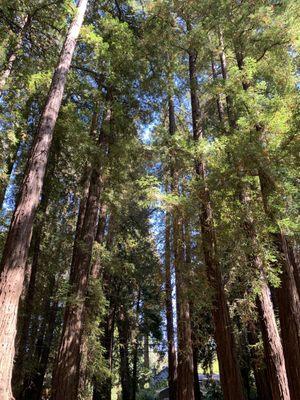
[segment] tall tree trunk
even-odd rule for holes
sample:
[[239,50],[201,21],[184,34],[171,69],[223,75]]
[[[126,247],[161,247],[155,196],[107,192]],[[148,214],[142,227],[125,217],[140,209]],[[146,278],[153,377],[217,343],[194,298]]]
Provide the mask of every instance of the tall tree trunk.
[[91,176],[88,198],[86,203],[85,212],[79,239],[75,244],[73,252],[77,255],[73,259],[70,278],[71,289],[70,293],[73,299],[76,298],[76,302],[68,303],[65,310],[63,330],[55,368],[54,367],[52,388],[53,392],[53,400],[68,400],[77,399],[79,387],[81,352],[80,354],[82,334],[83,332],[84,307],[90,269],[90,265],[93,243],[95,238],[99,207],[99,202],[102,179],[99,167],[94,167]]
[[3,183],[0,189],[0,212],[3,208],[4,200],[5,200],[5,196],[7,189],[9,185],[10,179],[17,157],[19,149],[19,147],[17,144],[15,147],[14,145],[14,150],[13,155],[10,156],[7,162],[7,173],[6,171],[7,179]]
[[293,257],[289,251],[290,245],[286,236],[280,229],[274,215],[271,210],[270,201],[270,195],[274,194],[275,189],[265,171],[259,168],[259,175],[265,211],[271,221],[277,228],[277,232],[272,235],[273,242],[278,251],[281,256],[280,263],[282,267],[281,284],[275,291],[279,309],[279,315],[282,340],[291,397],[292,400],[296,400],[300,392],[300,302],[299,293],[295,278],[295,269],[297,269],[297,265],[292,263],[291,256]]
[[150,361],[149,344],[149,335],[146,333],[144,336],[144,366],[146,370],[149,370],[150,368]]
[[184,248],[183,223],[182,218],[179,214],[179,210],[174,210],[173,227],[174,253],[174,261],[176,276],[177,319],[178,354],[177,377],[177,398],[181,400],[194,400],[194,379],[193,356],[191,330],[191,322],[189,298],[188,299],[186,276],[188,275],[184,273],[186,266],[184,255]]
[[[291,255],[289,250],[290,246],[289,242],[285,234],[281,230],[277,221],[276,214],[272,206],[271,198],[276,192],[276,183],[268,172],[268,167],[269,161],[264,151],[260,154],[264,156],[264,166],[259,165],[258,172],[261,188],[262,198],[265,212],[270,221],[277,230],[271,238],[281,257],[280,263],[282,268],[281,285],[276,291],[277,298],[279,309],[279,315],[283,348],[289,385],[291,400],[296,400],[300,392],[300,299],[294,272],[299,269],[292,264],[294,259]],[[238,68],[243,71],[244,62],[243,54],[240,52],[236,52],[236,57]],[[262,146],[261,126],[256,126],[258,144]],[[249,83],[243,82],[243,88],[246,92],[249,87]]]
[[61,103],[68,71],[70,66],[77,39],[83,20],[88,0],[79,0],[77,12],[72,22],[62,49],[58,66],[54,74],[46,105],[42,114],[37,132],[28,162],[17,205],[14,212],[7,237],[1,262],[0,295],[1,315],[0,334],[0,397],[4,400],[10,400],[12,396],[11,382],[14,353],[14,341],[16,332],[18,305],[22,290],[33,223],[40,197],[50,148],[54,129]]
[[18,54],[22,47],[24,36],[24,34],[26,31],[31,22],[29,15],[25,15],[22,19],[20,28],[16,38],[16,41],[13,47],[9,52],[8,54],[8,58],[6,62],[6,64],[3,70],[0,74],[0,95],[1,95],[4,88],[7,80],[10,76],[13,69],[14,64],[17,58]]
[[136,397],[138,385],[138,357],[139,339],[138,322],[140,307],[140,303],[141,291],[139,287],[137,299],[136,314],[136,328],[135,326],[136,331],[135,340],[133,348],[133,360],[132,381],[132,400],[136,400]]
[[168,212],[166,215],[165,228],[165,280],[166,302],[167,335],[168,347],[168,367],[169,399],[172,400],[176,400],[176,386],[177,376],[176,353],[174,334],[173,309],[172,298],[172,291],[171,268],[171,242],[170,244],[171,229],[170,216]]
[[36,291],[36,280],[39,267],[40,251],[47,210],[51,192],[52,178],[55,171],[56,159],[57,151],[51,155],[47,171],[39,208],[40,217],[34,227],[31,243],[32,253],[32,259],[29,282],[25,297],[21,317],[20,315],[18,324],[20,331],[16,345],[16,358],[14,364],[12,384],[13,384],[13,391],[18,399],[18,387],[21,388],[23,383],[24,369],[24,365],[28,344],[29,329],[32,317],[32,311],[34,307],[34,303]]
[[[207,273],[209,281],[213,290],[213,308],[212,312],[215,330],[215,338],[220,369],[220,375],[224,398],[226,400],[244,399],[241,375],[237,360],[235,344],[231,324],[228,306],[223,284],[217,252],[209,189],[206,182],[206,168],[203,160],[196,160],[195,165],[195,169],[196,175],[201,182],[203,189],[200,190],[200,220],[202,236],[202,244]],[[201,113],[197,91],[198,83],[197,83],[196,60],[197,54],[193,49],[189,49],[189,70],[191,99],[193,130],[193,136],[196,143],[203,135],[201,124]]]
[[122,400],[132,400],[132,386],[130,370],[129,363],[129,337],[130,337],[128,317],[122,305],[119,312],[118,321],[118,325],[120,348],[120,371],[122,394]]
[[253,371],[257,392],[258,400],[272,400],[272,396],[271,389],[269,383],[269,377],[265,361],[265,357],[261,360],[261,356],[257,350],[257,347],[259,343],[259,339],[257,333],[257,328],[251,321],[248,325],[248,329],[247,336],[250,347],[251,366]]
[[264,271],[263,262],[260,255],[260,251],[256,229],[255,222],[251,214],[251,200],[250,196],[240,182],[239,194],[241,201],[245,208],[244,212],[246,215],[244,222],[244,227],[245,235],[248,239],[251,250],[251,254],[247,254],[250,265],[253,264],[254,268],[259,274],[261,283],[260,292],[257,296],[256,302],[259,316],[264,346],[265,356],[269,374],[272,397],[275,400],[285,399],[289,400],[290,396],[282,345],[276,323],[275,316],[266,277]]
[[193,345],[193,360],[194,378],[194,396],[195,400],[202,400],[203,398],[201,391],[198,373],[198,355],[199,351],[198,347],[194,344]]
[[110,374],[104,381],[100,382],[95,382],[93,392],[93,400],[111,400],[112,378],[111,374],[112,370],[114,339],[115,320],[116,312],[116,306],[111,300],[110,302],[109,311],[106,318],[104,326],[104,335],[101,341],[104,349],[104,357],[107,363],[110,373]]
[[[17,344],[17,355],[15,361],[13,372],[13,390],[17,398],[19,393],[18,388],[22,387],[24,368],[24,362],[25,360],[28,342],[29,329],[30,325],[32,312],[34,305],[36,286],[36,281],[39,263],[41,241],[42,239],[43,226],[44,224],[40,221],[33,231],[32,245],[33,257],[31,267],[29,283],[24,301],[24,306],[22,312],[22,317],[20,323],[20,338]],[[49,192],[46,192],[41,201],[40,209],[41,213],[45,213],[47,208]]]
[[[234,167],[239,179],[239,183],[238,192],[240,200],[244,207],[245,218],[243,226],[245,234],[248,239],[252,254],[247,255],[250,264],[253,264],[255,270],[259,273],[261,280],[261,292],[257,297],[256,302],[260,318],[266,361],[268,366],[272,395],[274,399],[290,399],[288,384],[282,346],[276,324],[274,312],[266,279],[263,268],[263,263],[260,256],[260,252],[256,230],[255,222],[251,215],[251,199],[247,191],[242,182],[243,172],[240,167],[240,163],[235,163]],[[235,130],[237,127],[235,117],[233,113],[232,101],[229,95],[226,98],[228,119],[230,128]],[[227,79],[226,60],[225,53],[221,50],[221,56],[222,76],[225,81]]]
[[289,400],[290,396],[288,383],[285,366],[285,362],[283,354],[282,346],[280,342],[280,338],[278,333],[274,314],[269,290],[264,278],[261,289],[261,292],[257,299],[257,304],[261,327],[265,352],[267,361],[267,366],[269,370],[270,383],[273,400],[282,400],[284,399]]

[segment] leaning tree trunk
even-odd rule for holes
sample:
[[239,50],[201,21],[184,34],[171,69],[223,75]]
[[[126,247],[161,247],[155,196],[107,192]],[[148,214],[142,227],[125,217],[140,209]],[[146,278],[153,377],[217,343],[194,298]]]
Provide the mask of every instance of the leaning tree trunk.
[[40,120],[38,129],[28,161],[17,205],[14,212],[7,237],[1,262],[0,295],[1,315],[0,334],[0,396],[2,400],[8,400],[12,399],[11,381],[14,353],[14,341],[16,332],[18,305],[22,290],[33,223],[40,197],[50,148],[54,129],[61,103],[68,71],[70,66],[77,39],[83,20],[88,0],[79,0],[77,12],[72,22],[62,49],[59,62],[55,71],[45,107]]
[[[249,241],[250,253],[247,255],[250,266],[252,264],[255,270],[259,275],[261,284],[260,291],[256,299],[262,334],[266,361],[269,374],[272,397],[275,400],[290,400],[290,395],[289,388],[282,345],[276,323],[274,311],[264,270],[263,262],[261,258],[256,227],[251,211],[252,203],[251,198],[243,184],[239,181],[239,194],[241,202],[245,208],[244,212],[246,215],[243,226],[245,234]],[[243,176],[239,174],[240,179]]]
[[52,179],[55,169],[57,152],[53,152],[50,158],[46,174],[45,182],[38,213],[40,214],[33,230],[33,234],[30,246],[32,250],[32,259],[29,282],[22,309],[22,314],[19,318],[18,326],[18,334],[16,346],[16,355],[14,363],[13,376],[12,382],[13,386],[13,391],[17,399],[19,396],[19,390],[22,386],[24,374],[24,363],[28,346],[29,331],[32,318],[32,311],[34,307],[34,303],[36,291],[36,282],[39,265],[41,245],[47,210],[51,191]]
[[23,42],[24,34],[26,31],[31,22],[28,14],[22,18],[21,26],[16,38],[16,43],[8,54],[8,58],[4,69],[0,74],[0,96],[4,89],[8,78],[9,78],[13,69],[13,67],[18,55],[18,52],[21,50]]
[[[220,376],[224,399],[227,400],[245,399],[240,370],[238,364],[235,345],[227,301],[224,289],[217,252],[212,212],[209,189],[206,182],[206,168],[203,160],[196,160],[195,165],[195,170],[196,176],[201,182],[202,189],[200,189],[200,220],[202,236],[202,244],[208,279],[213,290],[213,310],[212,310],[215,332],[215,339],[217,346],[217,352],[220,369]],[[189,49],[189,70],[191,99],[193,130],[193,136],[196,143],[203,135],[201,124],[201,112],[199,102],[197,95],[197,83],[196,60],[197,54],[193,49]]]
[[261,292],[257,299],[257,304],[261,327],[265,352],[270,379],[269,382],[271,387],[272,397],[273,400],[290,400],[290,396],[288,382],[286,372],[282,346],[280,340],[275,318],[269,290],[264,277],[264,281],[262,283]]
[[275,291],[279,309],[279,315],[284,353],[290,389],[291,399],[296,400],[300,392],[300,302],[299,293],[295,277],[295,270],[297,270],[297,264],[293,265],[289,249],[290,245],[286,236],[280,229],[277,222],[270,203],[270,198],[276,189],[272,181],[266,172],[259,168],[259,174],[261,189],[265,211],[267,215],[277,230],[272,236],[273,242],[281,257],[280,259],[282,268],[281,281],[281,285]]
[[[20,323],[20,335],[17,347],[17,354],[14,365],[12,383],[13,381],[13,392],[18,399],[19,390],[22,386],[24,371],[24,363],[26,355],[28,343],[29,329],[32,316],[32,311],[34,307],[35,294],[36,290],[36,281],[38,269],[43,228],[43,222],[39,221],[39,222],[33,231],[33,236],[31,246],[32,246],[33,254],[28,288],[25,296],[22,317]],[[41,213],[45,213],[48,205],[48,192],[42,198],[40,209]]]

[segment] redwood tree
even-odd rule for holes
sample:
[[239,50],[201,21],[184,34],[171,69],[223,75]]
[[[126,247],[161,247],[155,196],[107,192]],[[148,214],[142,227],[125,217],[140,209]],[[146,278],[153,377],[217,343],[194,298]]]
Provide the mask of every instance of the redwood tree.
[[51,86],[45,107],[40,119],[38,130],[27,163],[26,172],[21,187],[18,202],[15,209],[6,241],[1,262],[0,301],[2,315],[0,329],[0,395],[3,400],[8,400],[12,399],[11,381],[14,353],[14,341],[16,333],[17,316],[19,300],[22,291],[25,272],[25,268],[31,237],[33,223],[40,197],[54,130],[64,91],[67,75],[69,70],[77,39],[83,20],[88,0],[79,0],[76,12],[67,34],[60,56],[58,64],[53,76]]

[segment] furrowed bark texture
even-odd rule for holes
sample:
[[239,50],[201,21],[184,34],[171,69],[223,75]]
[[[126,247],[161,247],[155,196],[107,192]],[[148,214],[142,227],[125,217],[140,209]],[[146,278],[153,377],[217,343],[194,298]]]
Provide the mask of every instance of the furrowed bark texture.
[[281,285],[275,291],[279,309],[279,315],[282,341],[289,384],[291,399],[296,400],[300,392],[300,302],[299,293],[296,280],[298,267],[289,249],[290,245],[286,236],[281,230],[272,211],[269,198],[276,189],[270,177],[260,167],[259,175],[263,201],[266,214],[270,220],[277,228],[277,232],[274,233],[271,238],[281,257],[280,262],[282,268],[281,281]]
[[90,271],[90,263],[92,255],[92,248],[96,232],[99,209],[100,194],[102,183],[102,179],[100,167],[94,167],[91,174],[88,196],[84,207],[79,211],[84,213],[84,218],[79,214],[78,220],[82,222],[78,239],[75,243],[73,251],[73,257],[71,269],[70,280],[71,287],[70,294],[76,299],[67,304],[64,317],[64,323],[60,346],[56,364],[53,375],[53,382],[52,386],[53,394],[53,400],[65,400],[77,398],[79,387],[81,356],[81,343],[84,325],[84,314],[87,288]]
[[[242,180],[243,176],[243,172],[239,162],[235,162],[234,166],[239,180],[238,194],[240,201],[244,208],[244,212],[246,216],[242,227],[248,240],[251,251],[247,256],[250,265],[252,265],[259,275],[261,282],[261,291],[256,300],[260,321],[261,328],[263,335],[263,339],[266,363],[267,363],[273,399],[290,399],[288,384],[282,346],[279,334],[277,329],[273,307],[271,300],[267,283],[263,268],[263,264],[260,253],[255,223],[251,213],[252,203],[251,198]],[[230,96],[226,96],[226,102],[229,127],[232,130],[237,129],[237,125],[235,116],[233,112],[232,102]],[[222,69],[222,76],[225,81],[227,79],[226,58],[224,51],[221,51],[220,57]]]
[[[261,154],[264,164],[258,167],[258,175],[260,182],[263,204],[266,215],[277,231],[271,238],[281,257],[280,263],[282,268],[281,285],[276,291],[277,298],[279,309],[279,317],[280,321],[282,342],[289,385],[290,399],[295,400],[299,397],[300,389],[300,299],[297,284],[297,276],[298,266],[293,264],[294,258],[291,254],[290,245],[286,236],[281,230],[278,224],[275,211],[272,206],[272,196],[276,194],[276,182],[270,173],[268,173],[269,167],[268,155],[262,150]],[[262,127],[257,124],[255,128],[257,144],[263,148]],[[243,70],[244,64],[244,58],[242,52],[236,51],[236,59],[239,70]],[[243,81],[243,88],[245,92],[249,89],[249,83]]]
[[[235,344],[231,326],[230,316],[223,283],[217,254],[215,232],[214,234],[213,218],[209,190],[206,183],[206,169],[203,160],[196,160],[195,165],[195,172],[201,186],[199,195],[200,199],[200,220],[202,236],[202,244],[207,273],[209,281],[213,290],[213,318],[215,330],[215,338],[220,369],[220,376],[224,399],[228,400],[245,399],[242,383],[241,375],[237,360]],[[196,143],[203,135],[201,124],[201,112],[199,102],[197,95],[197,83],[196,60],[197,54],[193,49],[189,49],[189,71],[193,128],[193,136]]]
[[18,305],[23,285],[25,270],[32,230],[33,223],[40,197],[50,148],[54,129],[61,103],[67,76],[69,70],[77,39],[83,20],[88,0],[79,0],[76,14],[71,24],[61,52],[59,63],[54,73],[51,86],[45,107],[41,117],[38,129],[27,164],[26,172],[23,180],[19,198],[12,219],[5,245],[1,263],[0,294],[1,315],[0,332],[0,399],[5,400],[12,399],[11,381],[14,353],[14,342],[16,331]]

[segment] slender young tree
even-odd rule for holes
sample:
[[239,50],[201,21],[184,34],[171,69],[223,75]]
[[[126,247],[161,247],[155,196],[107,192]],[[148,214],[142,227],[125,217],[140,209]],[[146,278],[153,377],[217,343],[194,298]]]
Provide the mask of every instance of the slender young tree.
[[18,52],[21,50],[25,33],[31,22],[30,16],[27,14],[21,18],[21,23],[19,27],[18,32],[15,39],[15,43],[11,50],[9,51],[7,59],[5,64],[5,68],[1,71],[0,78],[0,96],[5,86],[5,85],[12,72],[13,68],[14,65],[18,55]]
[[[169,394],[170,400],[176,400],[177,388],[176,390],[177,372],[177,361],[174,334],[173,308],[172,293],[172,283],[171,260],[171,214],[167,211],[165,219],[165,280],[166,302],[167,333],[168,347],[168,367],[169,373],[168,377],[169,387]],[[173,136],[176,130],[176,126],[174,106],[174,100],[170,96],[168,104],[169,116],[169,134]],[[174,176],[174,164],[172,159],[170,170],[170,179],[173,180]]]

